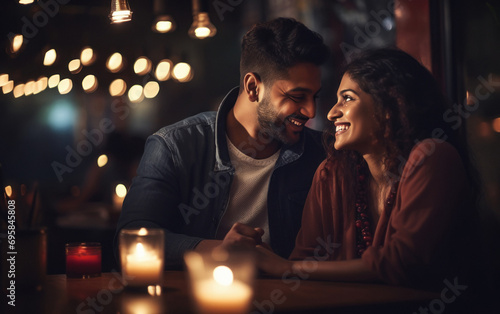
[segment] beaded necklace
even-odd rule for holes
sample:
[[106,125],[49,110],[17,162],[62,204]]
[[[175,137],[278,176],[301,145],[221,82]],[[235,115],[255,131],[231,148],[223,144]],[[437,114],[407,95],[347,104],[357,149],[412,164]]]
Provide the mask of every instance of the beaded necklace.
[[[368,212],[367,197],[367,186],[368,182],[364,167],[357,165],[356,170],[356,175],[357,179],[356,190],[355,209],[356,243],[357,254],[360,258],[362,254],[372,243],[373,239],[370,216]],[[389,195],[384,204],[384,212],[389,215],[393,207],[397,190],[397,184],[392,184]]]

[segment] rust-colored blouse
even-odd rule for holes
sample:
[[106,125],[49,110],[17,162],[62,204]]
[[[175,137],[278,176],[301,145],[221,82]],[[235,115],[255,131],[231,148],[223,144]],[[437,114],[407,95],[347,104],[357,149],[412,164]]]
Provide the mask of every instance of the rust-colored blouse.
[[[449,143],[433,139],[427,139],[415,145],[403,169],[393,209],[390,213],[383,211],[375,228],[373,243],[363,254],[361,258],[369,268],[377,273],[382,281],[396,285],[423,286],[442,285],[444,279],[453,280],[453,276],[457,276],[455,265],[468,250],[463,239],[467,231],[462,230],[470,217],[467,213],[472,211],[469,200],[470,191],[465,170],[458,152]],[[325,165],[325,160],[317,169],[304,209],[301,229],[298,234],[295,247],[289,259],[298,260],[312,257],[317,260],[346,260],[356,258],[356,232],[354,214],[355,209],[346,202],[346,192],[350,192],[355,188],[330,168],[326,179],[321,177],[321,170]]]

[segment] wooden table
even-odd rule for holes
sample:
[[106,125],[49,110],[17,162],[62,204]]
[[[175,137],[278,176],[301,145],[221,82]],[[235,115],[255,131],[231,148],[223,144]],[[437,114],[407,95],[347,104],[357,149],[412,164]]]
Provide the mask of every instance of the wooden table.
[[[195,309],[189,293],[187,273],[180,271],[166,271],[163,288],[160,296],[151,296],[146,293],[138,293],[124,288],[121,275],[117,273],[105,273],[100,277],[88,279],[67,279],[65,275],[48,275],[42,292],[30,292],[16,291],[15,312],[13,307],[7,305],[4,294],[1,307],[3,313],[82,313],[86,314],[97,313],[132,313],[136,314],[157,313],[194,313]],[[402,313],[418,312],[419,306],[427,306],[431,300],[441,297],[439,294],[411,289],[377,284],[346,283],[302,280],[290,278],[286,279],[258,278],[255,285],[255,294],[251,313]],[[140,311],[145,308],[149,311]]]

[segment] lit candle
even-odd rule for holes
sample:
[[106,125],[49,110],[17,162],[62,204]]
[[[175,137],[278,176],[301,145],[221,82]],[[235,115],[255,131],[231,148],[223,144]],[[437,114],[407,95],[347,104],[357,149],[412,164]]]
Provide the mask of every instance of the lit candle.
[[162,262],[156,253],[152,250],[146,249],[142,243],[136,243],[135,249],[131,253],[127,255],[126,260],[125,271],[130,280],[128,280],[130,286],[146,286],[160,283],[159,280],[162,274]]
[[66,245],[66,274],[68,278],[86,278],[101,276],[101,247],[99,243],[70,243]]
[[202,313],[216,313],[220,314],[231,313],[247,313],[252,295],[252,288],[247,284],[238,280],[234,280],[232,270],[226,266],[217,266],[213,272],[213,278],[202,280],[194,283],[194,293],[199,309]]

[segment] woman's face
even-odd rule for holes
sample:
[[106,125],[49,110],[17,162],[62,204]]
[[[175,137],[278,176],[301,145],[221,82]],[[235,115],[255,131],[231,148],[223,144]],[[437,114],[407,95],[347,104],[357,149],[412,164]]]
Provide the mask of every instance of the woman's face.
[[380,126],[376,123],[375,108],[375,103],[371,95],[364,92],[355,81],[351,79],[347,72],[343,77],[337,92],[338,100],[326,117],[335,124],[335,149],[340,150],[345,149],[357,151],[362,154],[376,153],[380,148],[376,135]]

